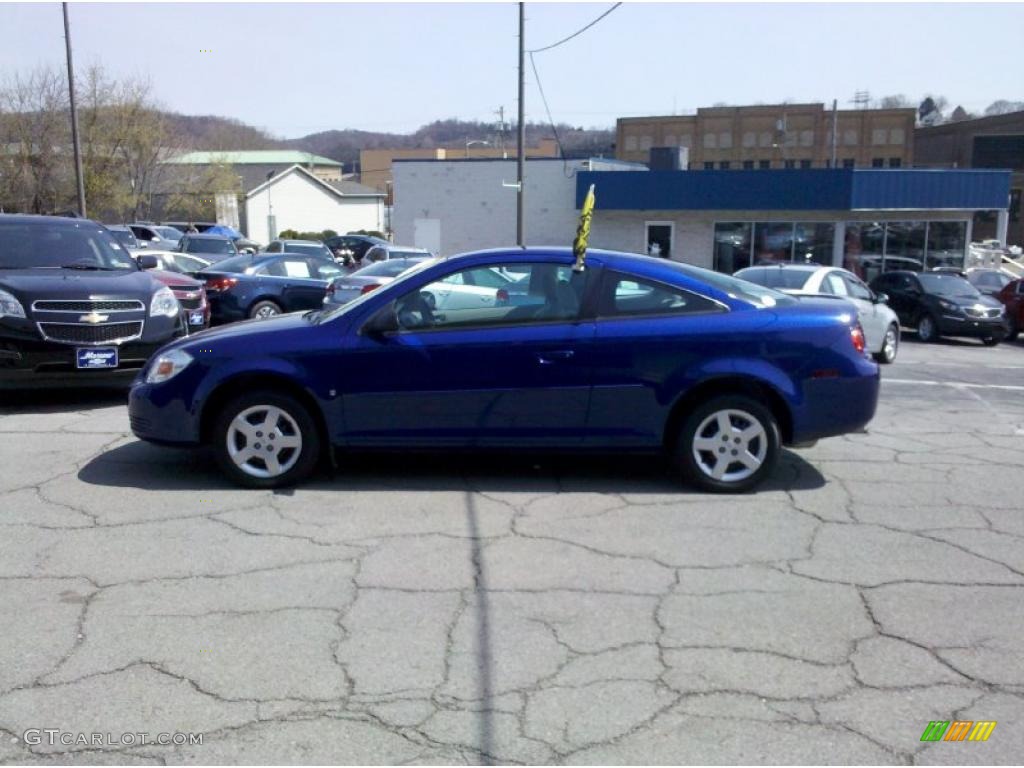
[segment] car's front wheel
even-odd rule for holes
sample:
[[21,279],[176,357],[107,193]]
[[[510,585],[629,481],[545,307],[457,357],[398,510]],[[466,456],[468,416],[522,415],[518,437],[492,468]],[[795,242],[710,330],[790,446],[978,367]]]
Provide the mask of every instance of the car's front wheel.
[[709,400],[693,410],[683,422],[674,451],[674,464],[687,481],[705,490],[716,492],[742,492],[752,489],[773,472],[778,459],[781,441],[777,422],[769,409],[751,398],[739,395],[726,395]]
[[917,332],[920,341],[927,343],[935,342],[938,338],[938,329],[937,324],[934,319],[930,314],[923,314],[918,322]]
[[1016,317],[1011,316],[1008,322],[1008,330],[1006,340],[1010,341],[1014,341],[1018,338],[1020,331],[1019,324]]
[[227,403],[218,416],[213,433],[214,448],[218,462],[226,474],[239,485],[255,488],[273,488],[294,484],[310,474],[316,466],[320,453],[320,440],[316,425],[307,408],[294,398],[284,393],[266,390],[242,395]]
[[893,363],[897,355],[899,343],[899,332],[896,325],[892,324],[887,328],[881,349],[876,353],[875,358],[879,363],[888,364]]
[[1000,338],[996,337],[987,337],[982,339],[982,341],[985,346],[994,347],[1000,343]]

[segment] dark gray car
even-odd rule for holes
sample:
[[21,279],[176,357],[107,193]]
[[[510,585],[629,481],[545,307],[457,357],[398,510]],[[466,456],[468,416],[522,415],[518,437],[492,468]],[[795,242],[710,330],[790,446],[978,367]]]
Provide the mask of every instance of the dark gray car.
[[328,287],[324,302],[325,306],[346,304],[363,294],[385,285],[416,265],[429,260],[429,255],[410,258],[399,258],[376,262],[348,275],[334,278]]

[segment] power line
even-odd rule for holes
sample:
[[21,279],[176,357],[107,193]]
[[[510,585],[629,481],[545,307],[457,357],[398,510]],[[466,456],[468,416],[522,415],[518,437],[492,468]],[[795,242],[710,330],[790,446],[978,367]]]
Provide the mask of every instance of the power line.
[[554,121],[548,104],[534,59],[533,52],[530,52],[529,56],[538,89],[540,95],[558,148],[559,154],[563,161],[563,172],[570,176],[573,174],[567,174],[567,165],[565,157],[565,153]]
[[545,47],[528,51],[531,55],[535,53],[546,51],[555,48],[576,37],[592,27],[623,4],[617,1],[614,5],[588,24],[567,37],[557,42]]

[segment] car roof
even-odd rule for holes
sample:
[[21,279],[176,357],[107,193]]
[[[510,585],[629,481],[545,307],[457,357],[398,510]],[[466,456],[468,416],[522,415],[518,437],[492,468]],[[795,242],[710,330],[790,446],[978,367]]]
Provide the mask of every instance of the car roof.
[[760,269],[769,270],[776,269],[790,271],[812,272],[823,269],[837,269],[837,267],[826,265],[812,264],[814,265],[804,264],[783,263],[781,264],[762,264],[744,268],[742,271],[754,269]]
[[274,241],[277,242],[296,244],[323,245],[322,241],[309,240],[297,239],[279,239]]
[[185,236],[191,239],[227,240],[233,242],[229,237],[221,235],[213,235],[202,233],[185,233]]
[[84,223],[95,224],[98,226],[103,226],[94,220],[76,217],[27,214],[12,214],[0,213],[0,223],[6,222],[11,223],[43,223],[72,225]]

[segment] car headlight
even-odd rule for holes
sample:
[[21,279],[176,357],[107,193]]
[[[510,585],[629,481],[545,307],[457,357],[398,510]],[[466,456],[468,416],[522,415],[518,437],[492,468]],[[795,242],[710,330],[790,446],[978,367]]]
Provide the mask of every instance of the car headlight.
[[11,294],[6,291],[0,289],[0,318],[4,317],[27,318],[24,309],[20,302]]
[[152,363],[147,373],[145,381],[150,384],[160,383],[166,381],[175,376],[183,370],[193,361],[193,357],[183,350],[178,349],[158,355]]
[[172,291],[168,287],[162,286],[152,297],[149,314],[150,317],[156,317],[161,316],[174,317],[178,315],[180,311],[180,306]]
[[943,299],[939,299],[939,304],[941,308],[949,312],[955,313],[959,313],[962,311],[960,306],[954,303],[947,301]]

